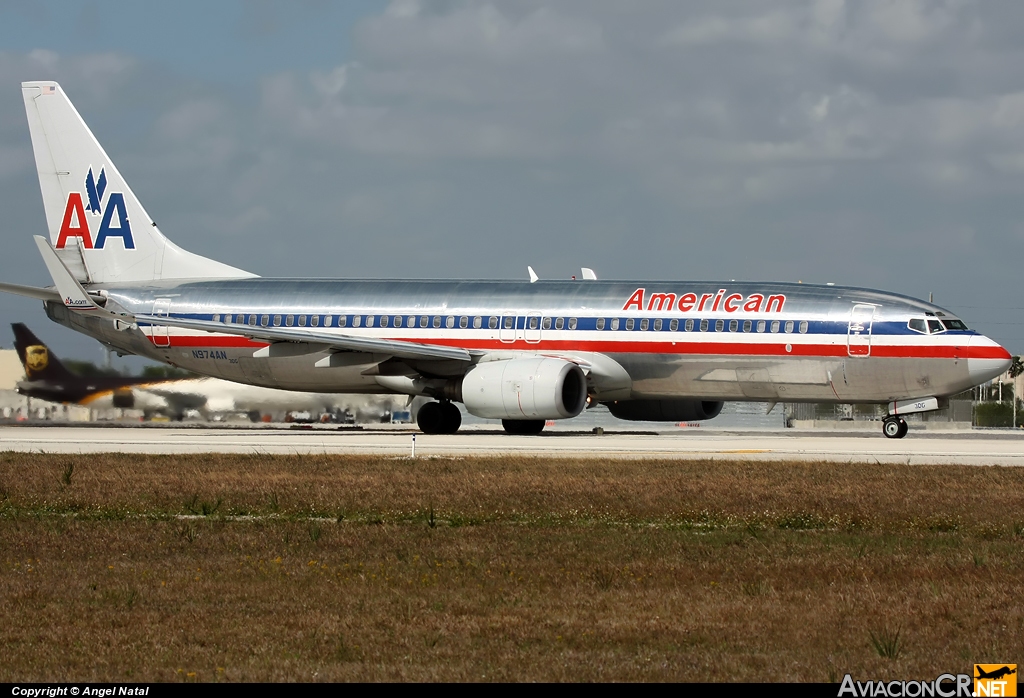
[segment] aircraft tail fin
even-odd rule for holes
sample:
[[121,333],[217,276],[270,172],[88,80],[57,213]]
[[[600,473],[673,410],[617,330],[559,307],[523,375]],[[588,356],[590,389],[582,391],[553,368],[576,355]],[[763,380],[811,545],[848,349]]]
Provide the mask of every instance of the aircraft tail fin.
[[77,280],[85,284],[105,282],[142,282],[165,279],[242,278],[255,275],[183,250],[165,237],[146,212],[58,83],[50,81],[22,82],[22,89],[44,205],[50,240],[60,259]]
[[39,380],[62,381],[78,379],[60,361],[55,354],[22,323],[12,323],[12,327],[15,337],[15,348],[29,381]]

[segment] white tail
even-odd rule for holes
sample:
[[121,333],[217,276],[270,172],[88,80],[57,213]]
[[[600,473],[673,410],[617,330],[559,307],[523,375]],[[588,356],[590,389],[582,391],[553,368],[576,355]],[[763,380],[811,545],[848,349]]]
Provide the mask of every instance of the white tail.
[[82,283],[121,282],[142,282],[165,279],[234,278],[253,277],[251,273],[185,251],[164,237],[130,189],[57,82],[24,82],[22,88],[51,243],[67,269]]

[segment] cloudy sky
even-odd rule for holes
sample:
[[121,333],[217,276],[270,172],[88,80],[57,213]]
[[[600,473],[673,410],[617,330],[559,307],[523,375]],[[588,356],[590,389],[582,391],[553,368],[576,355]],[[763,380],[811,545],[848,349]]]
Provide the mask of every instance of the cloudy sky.
[[[45,224],[19,87],[21,80],[58,79],[165,234],[187,249],[268,276],[525,278],[528,263],[543,277],[566,278],[589,265],[603,278],[804,280],[881,288],[935,300],[1018,353],[1024,352],[1024,283],[1024,3],[908,0],[785,2],[458,1],[67,3],[0,0],[0,205],[5,213],[0,278],[22,284],[50,283],[29,236],[44,233]],[[98,359],[95,342],[48,322],[37,302],[1,297],[0,342],[9,347],[6,323],[25,320],[60,352]]]

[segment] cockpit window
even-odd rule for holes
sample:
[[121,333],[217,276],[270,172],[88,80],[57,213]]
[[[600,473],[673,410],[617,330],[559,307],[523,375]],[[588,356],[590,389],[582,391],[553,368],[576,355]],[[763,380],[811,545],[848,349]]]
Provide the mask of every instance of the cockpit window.
[[967,326],[961,320],[955,319],[943,319],[942,323],[947,330],[957,330],[964,331],[968,330]]
[[912,331],[923,333],[927,333],[925,322],[925,320],[921,318],[914,318],[909,321],[908,326]]
[[928,320],[929,333],[938,333],[944,331],[940,321],[933,319]]

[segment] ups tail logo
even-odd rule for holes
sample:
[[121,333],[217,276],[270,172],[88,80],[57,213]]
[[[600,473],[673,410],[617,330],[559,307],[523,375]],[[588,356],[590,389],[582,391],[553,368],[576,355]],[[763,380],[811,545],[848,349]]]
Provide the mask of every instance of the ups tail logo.
[[981,697],[1017,697],[1017,680],[1013,675],[1017,673],[1017,664],[974,664],[974,696]]
[[25,366],[28,373],[39,373],[46,369],[48,365],[48,350],[46,346],[42,345],[33,345],[27,347],[25,353]]

